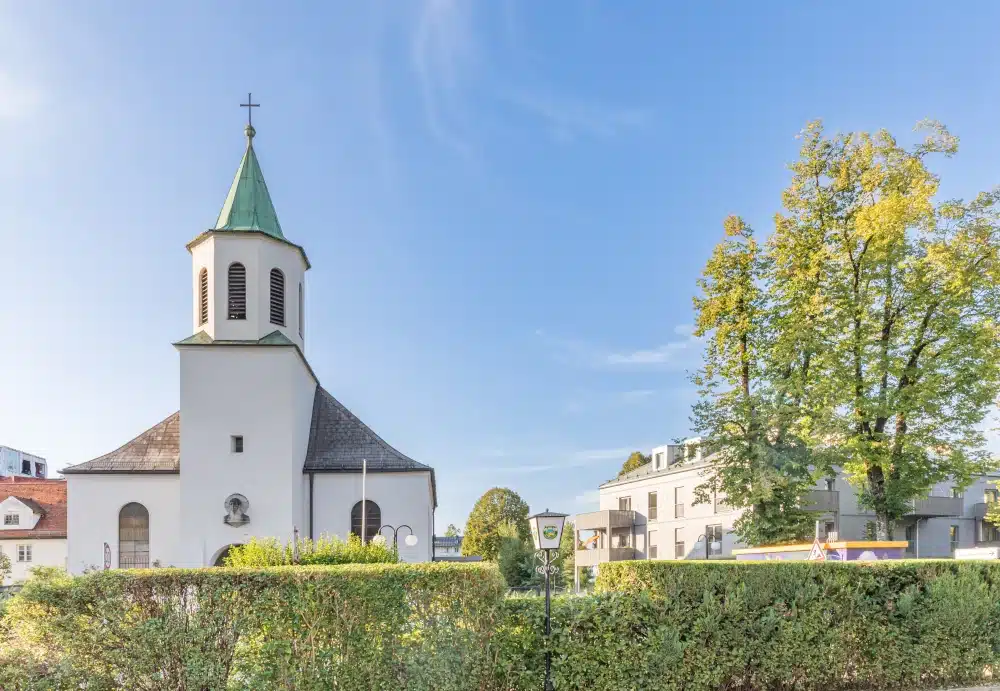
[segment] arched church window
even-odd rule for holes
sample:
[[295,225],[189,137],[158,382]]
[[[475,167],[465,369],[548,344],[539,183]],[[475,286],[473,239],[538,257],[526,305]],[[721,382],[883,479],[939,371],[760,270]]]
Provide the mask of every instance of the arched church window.
[[303,291],[303,287],[300,282],[298,285],[298,332],[301,339],[304,335],[304,312]]
[[284,275],[279,269],[275,268],[270,271],[270,323],[282,326],[285,326],[285,284]]
[[244,265],[238,262],[234,262],[229,266],[228,273],[228,319],[233,320],[246,320],[246,270]]
[[362,534],[362,505],[365,504],[365,513],[366,517],[364,522],[365,542],[368,542],[378,534],[378,530],[381,525],[381,511],[379,506],[374,502],[370,500],[365,500],[364,502],[358,501],[351,510],[351,532],[360,537]]
[[125,505],[121,510],[119,516],[119,568],[149,568],[149,515],[147,509],[141,504],[133,502]]
[[202,268],[199,274],[199,325],[203,325],[207,323],[208,319],[208,273],[206,268]]

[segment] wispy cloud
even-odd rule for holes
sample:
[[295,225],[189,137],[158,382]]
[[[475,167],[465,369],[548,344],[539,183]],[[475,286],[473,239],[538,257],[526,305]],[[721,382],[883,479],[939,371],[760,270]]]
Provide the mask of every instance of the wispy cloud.
[[701,339],[693,335],[691,324],[680,324],[673,329],[675,338],[655,347],[630,350],[608,350],[581,340],[555,337],[542,330],[536,330],[535,334],[551,348],[557,360],[570,364],[598,369],[616,369],[639,368],[675,370],[682,370],[696,364],[702,345]]
[[507,97],[509,102],[542,121],[544,125],[554,139],[561,142],[569,142],[582,137],[611,138],[643,126],[650,120],[650,112],[644,109],[624,107],[614,107],[596,103],[586,102],[549,94],[526,92],[517,92]]
[[461,154],[470,154],[470,147],[463,132],[462,88],[475,55],[471,16],[471,4],[454,0],[423,0],[413,39],[412,52],[413,65],[418,79],[427,125],[435,137]]
[[494,466],[488,469],[492,472],[499,472],[511,474],[530,474],[581,467],[603,463],[614,460],[624,460],[633,449],[625,447],[618,448],[604,448],[579,450],[566,452],[542,453],[537,451],[521,454],[522,457],[537,457],[543,455],[551,459],[541,463],[527,463],[518,465],[502,466]]

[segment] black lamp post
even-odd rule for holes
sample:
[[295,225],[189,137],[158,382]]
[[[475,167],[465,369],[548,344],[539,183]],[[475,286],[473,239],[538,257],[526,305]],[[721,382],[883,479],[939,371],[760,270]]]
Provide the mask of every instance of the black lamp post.
[[719,550],[721,549],[722,545],[721,541],[717,540],[709,540],[706,534],[702,534],[697,538],[696,543],[705,542],[705,558],[707,561],[710,557],[710,549]]
[[542,566],[537,567],[537,572],[545,576],[545,632],[547,647],[545,658],[545,672],[544,691],[555,691],[551,677],[551,651],[549,645],[549,638],[551,630],[550,597],[550,576],[558,571],[558,567],[552,564],[551,551],[559,548],[564,525],[567,514],[555,513],[547,510],[529,518],[536,549],[544,551],[544,562]]
[[405,524],[395,527],[388,524],[381,526],[376,533],[381,534],[383,530],[387,528],[393,531],[393,547],[398,553],[398,533],[400,529],[405,528],[409,531],[409,535],[406,535],[404,539],[405,546],[413,547],[419,542],[411,527]]

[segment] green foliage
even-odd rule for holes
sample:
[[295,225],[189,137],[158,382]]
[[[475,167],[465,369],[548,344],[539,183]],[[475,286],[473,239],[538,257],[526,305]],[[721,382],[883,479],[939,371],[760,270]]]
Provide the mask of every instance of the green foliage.
[[505,488],[492,488],[482,495],[475,505],[468,519],[463,540],[462,551],[464,555],[477,555],[488,561],[497,561],[503,541],[510,530],[523,541],[531,540],[531,535],[528,519],[529,507],[515,491]]
[[981,424],[1000,393],[1000,190],[980,194],[971,201],[934,201],[940,180],[927,166],[932,155],[954,155],[958,140],[938,123],[921,123],[931,134],[918,146],[904,149],[887,131],[826,136],[817,121],[803,132],[799,159],[791,165],[792,178],[766,248],[758,247],[742,220],[727,219],[727,239],[715,250],[701,281],[703,296],[697,299],[698,334],[708,337],[705,367],[697,378],[705,399],[696,410],[696,427],[722,455],[724,465],[710,486],[729,485],[726,501],[756,510],[759,498],[777,521],[799,507],[809,468],[820,474],[841,466],[858,489],[861,503],[875,512],[877,538],[886,540],[911,499],[926,495],[935,483],[950,478],[961,486],[990,465]]
[[460,536],[460,532],[458,528],[453,524],[449,524],[444,534],[445,537],[456,537]]
[[377,563],[397,563],[398,556],[393,549],[387,546],[385,539],[378,536],[365,545],[357,535],[350,534],[346,542],[335,536],[322,535],[315,542],[309,539],[299,539],[297,545],[297,563],[295,546],[291,543],[283,545],[275,539],[262,539],[252,538],[248,543],[231,548],[225,560],[226,566],[242,568],[261,568],[296,564],[307,565],[331,565]]
[[651,462],[651,456],[643,454],[639,451],[633,451],[623,464],[618,474],[619,479],[625,474],[642,466]]
[[537,575],[534,570],[534,551],[533,546],[517,537],[508,537],[503,540],[497,560],[498,567],[505,581],[509,587],[521,587],[530,585],[537,582]]
[[10,559],[7,555],[0,552],[0,585],[8,577],[9,577],[12,571],[12,567]]
[[306,690],[441,689],[486,688],[494,670],[487,656],[489,635],[497,627],[504,587],[495,567],[477,564],[368,564],[362,565],[231,569],[106,571],[75,578],[32,579],[11,602],[4,620],[4,640],[0,641],[0,688],[117,690],[284,689]]

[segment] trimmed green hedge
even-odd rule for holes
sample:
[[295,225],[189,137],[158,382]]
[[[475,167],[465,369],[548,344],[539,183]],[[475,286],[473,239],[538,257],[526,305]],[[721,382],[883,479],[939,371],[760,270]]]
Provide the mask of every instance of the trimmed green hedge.
[[77,578],[31,580],[10,604],[5,619],[8,640],[0,645],[0,689],[76,689],[84,681],[88,691],[111,689],[297,689],[427,689],[481,688],[493,671],[485,656],[489,636],[496,626],[505,586],[496,569],[475,564],[369,564],[328,567],[280,567],[256,570],[232,569],[105,571]]
[[[242,569],[110,571],[73,579],[50,576],[32,580],[9,604],[0,642],[0,689],[64,689],[111,690],[362,689],[458,691],[526,691],[540,688],[544,657],[544,599],[504,596],[504,585],[495,567],[478,564],[398,564]],[[553,669],[557,689],[731,691],[897,689],[980,682],[1000,661],[1000,564],[944,561],[871,564],[626,562],[602,566],[595,596],[553,598]]]

